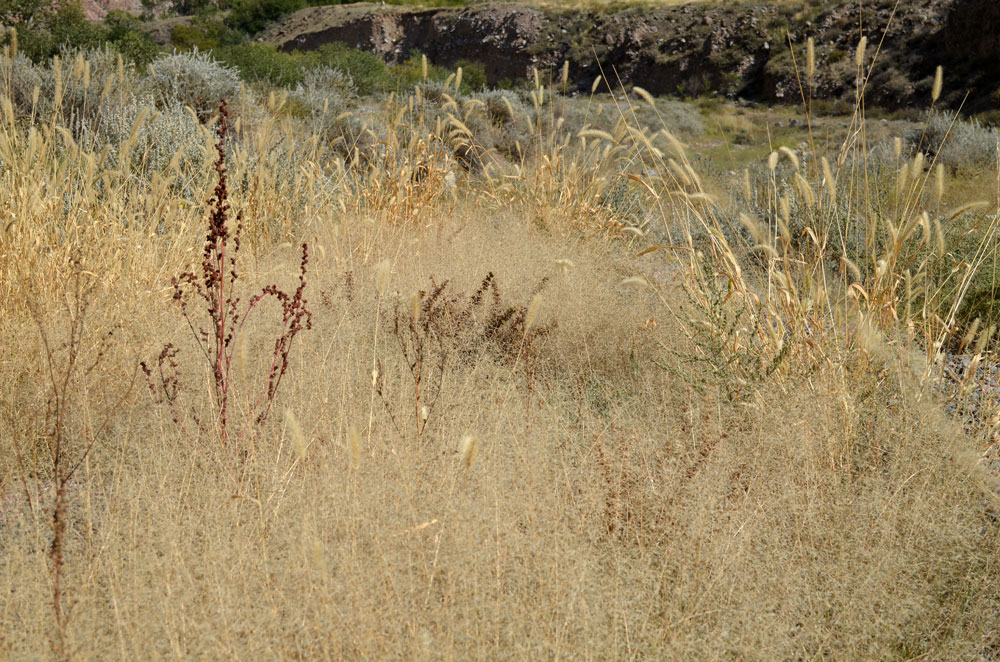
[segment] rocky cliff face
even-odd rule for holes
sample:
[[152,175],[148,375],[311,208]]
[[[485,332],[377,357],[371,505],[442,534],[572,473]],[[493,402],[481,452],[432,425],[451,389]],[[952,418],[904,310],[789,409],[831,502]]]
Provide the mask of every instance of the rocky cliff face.
[[[868,102],[890,107],[927,105],[935,67],[946,66],[945,102],[957,106],[965,96],[967,76],[974,78],[970,108],[989,108],[1000,79],[988,80],[1000,59],[1000,3],[990,0],[872,0],[863,3],[828,3],[815,9],[793,13],[782,4],[752,3],[724,6],[687,5],[606,12],[541,10],[517,4],[489,3],[462,9],[419,10],[365,3],[303,9],[259,36],[285,50],[310,49],[335,41],[374,52],[391,62],[400,61],[417,49],[439,65],[452,66],[464,59],[483,63],[490,83],[529,77],[533,68],[555,70],[569,60],[572,79],[584,90],[603,71],[607,80],[642,86],[654,94],[714,92],[770,102],[798,102],[804,89],[819,98],[853,103],[858,78],[854,55],[862,29],[867,36],[866,69],[878,58],[865,87]],[[805,78],[805,41],[811,35],[816,43],[817,75],[810,81]],[[980,63],[970,67],[970,57]]]

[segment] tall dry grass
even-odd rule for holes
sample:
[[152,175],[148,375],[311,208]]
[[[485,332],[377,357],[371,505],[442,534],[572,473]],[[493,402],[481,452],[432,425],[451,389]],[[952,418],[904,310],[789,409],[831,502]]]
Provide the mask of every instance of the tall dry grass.
[[[145,179],[81,146],[55,115],[4,113],[0,131],[4,226],[0,416],[1,651],[10,658],[443,659],[989,659],[1000,645],[996,486],[968,435],[945,415],[927,385],[969,273],[938,268],[938,210],[924,212],[926,170],[899,155],[894,198],[870,195],[862,113],[843,153],[795,164],[791,153],[774,156],[760,218],[715,203],[670,127],[640,127],[628,102],[611,119],[598,118],[539,79],[527,104],[498,121],[483,113],[487,103],[457,97],[454,82],[383,100],[347,149],[306,134],[279,94],[247,108],[227,153],[234,209],[243,210],[248,249],[238,268],[249,293],[270,282],[293,290],[299,276],[299,242],[311,243],[306,295],[315,317],[293,351],[275,416],[224,447],[211,420],[213,378],[170,298],[170,278],[199,265],[213,180],[210,125],[201,164],[174,163]],[[83,459],[66,493],[59,594],[53,596],[51,424],[44,405],[61,384],[46,369],[41,328],[55,347],[74,346],[66,295],[74,274],[95,292],[75,344],[87,367],[72,383],[63,426],[69,454]],[[259,316],[239,335],[230,418],[250,415],[253,400],[240,390],[271,357],[267,317]],[[184,383],[172,411],[131,385],[138,361],[153,358],[166,341],[176,344]],[[982,236],[981,264],[991,261],[992,231]],[[489,273],[495,276],[482,304],[471,303]],[[446,280],[435,306],[420,305]],[[415,342],[424,342],[424,362],[413,362]]]

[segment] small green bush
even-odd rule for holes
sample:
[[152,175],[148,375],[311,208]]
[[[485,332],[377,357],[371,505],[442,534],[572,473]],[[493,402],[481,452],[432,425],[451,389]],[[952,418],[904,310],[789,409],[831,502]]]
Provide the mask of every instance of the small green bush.
[[292,87],[303,82],[306,68],[302,56],[278,51],[274,45],[256,42],[242,44],[215,49],[212,54],[223,63],[237,70],[243,80],[251,83],[263,81],[277,86]]
[[243,79],[249,82],[265,82],[278,86],[292,88],[304,82],[307,72],[324,69],[341,71],[350,79],[356,92],[360,94],[371,94],[395,89],[396,80],[384,62],[373,54],[348,47],[342,44],[329,44],[313,51],[295,51],[288,53],[278,51],[273,45],[254,42],[214,49],[213,55],[226,65],[238,71]]
[[261,31],[271,23],[306,6],[306,0],[233,0],[230,15],[227,21],[231,27],[251,35]]
[[229,46],[242,43],[244,39],[243,33],[227,26],[222,20],[208,16],[199,16],[194,18],[190,24],[175,26],[171,33],[171,42],[178,50],[187,50],[195,47],[201,50],[210,50],[222,46]]
[[358,93],[363,95],[381,91],[387,91],[395,88],[395,81],[384,62],[374,54],[336,43],[323,45],[319,50],[299,54],[314,67],[322,66],[343,71],[349,75],[354,82]]
[[104,24],[106,32],[106,40],[129,61],[143,65],[149,63],[159,55],[161,49],[142,28],[141,21],[127,12],[119,10],[114,10],[105,15]]
[[[79,2],[70,2],[60,5],[31,2],[32,7],[24,10],[29,14],[5,11],[0,7],[0,23],[17,26],[20,51],[36,62],[47,60],[66,48],[95,48],[105,40],[104,26],[88,21]],[[11,19],[3,18],[10,13]]]

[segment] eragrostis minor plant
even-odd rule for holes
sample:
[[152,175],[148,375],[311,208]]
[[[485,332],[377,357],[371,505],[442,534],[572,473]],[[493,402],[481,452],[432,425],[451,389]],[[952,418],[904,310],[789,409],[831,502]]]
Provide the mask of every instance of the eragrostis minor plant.
[[[282,305],[281,330],[275,341],[265,383],[253,401],[247,418],[260,425],[267,419],[282,379],[288,368],[289,355],[294,338],[302,329],[311,329],[311,315],[305,298],[308,246],[303,242],[298,287],[291,295],[274,284],[267,285],[242,306],[242,299],[237,293],[237,259],[241,247],[242,213],[237,214],[235,232],[231,233],[227,222],[230,210],[228,195],[224,145],[228,128],[225,100],[220,103],[216,167],[219,182],[209,203],[211,210],[200,273],[186,272],[172,280],[175,299],[202,355],[212,370],[213,395],[222,443],[226,444],[229,426],[229,400],[233,386],[232,369],[237,348],[236,336],[241,333],[252,311],[266,298],[272,297]],[[176,402],[180,384],[177,374],[179,349],[168,342],[157,359],[157,377],[144,361],[141,365],[155,400],[172,407],[175,422],[180,423]],[[200,300],[207,306],[208,323],[195,321],[195,308],[191,304]]]

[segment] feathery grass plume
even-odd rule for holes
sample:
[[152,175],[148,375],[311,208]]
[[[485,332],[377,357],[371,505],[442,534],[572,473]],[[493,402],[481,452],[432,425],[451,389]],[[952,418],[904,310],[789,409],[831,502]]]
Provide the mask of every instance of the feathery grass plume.
[[784,195],[779,197],[779,202],[780,214],[778,220],[779,230],[783,240],[789,245],[791,242],[791,236],[789,228],[790,222],[790,201],[788,196]]
[[945,171],[943,163],[938,163],[935,167],[935,196],[938,203],[942,202],[945,188]]
[[577,135],[583,138],[598,138],[606,141],[610,143],[616,143],[615,139],[611,134],[606,131],[592,128],[587,128],[580,131]]
[[533,298],[529,306],[525,315],[524,326],[525,334],[530,329],[534,322],[542,300],[541,293],[537,293]]
[[391,265],[388,260],[384,260],[377,265],[376,278],[376,288],[378,296],[383,296],[387,289],[390,278]]
[[620,281],[619,284],[621,286],[635,286],[641,288],[651,287],[649,283],[644,277],[638,276],[631,276]]
[[947,221],[952,221],[959,216],[973,210],[983,208],[990,204],[985,201],[980,200],[978,201],[973,201],[959,206],[949,211],[947,215]]
[[985,348],[987,342],[991,340],[996,330],[996,325],[991,324],[985,332],[981,333],[977,340],[973,351],[973,355],[981,355]]
[[905,192],[909,177],[910,163],[903,163],[897,176],[896,183],[896,194],[897,200],[901,202],[904,198]]
[[795,151],[786,146],[781,146],[778,151],[782,154],[786,156],[792,163],[797,172],[800,168],[800,163],[797,155]]
[[459,450],[463,465],[467,468],[471,467],[476,458],[478,450],[478,439],[476,435],[466,435],[460,440]]
[[922,240],[923,244],[929,246],[931,242],[932,228],[929,216],[926,210],[925,210],[920,213],[919,221],[922,231]]
[[745,213],[741,212],[738,216],[741,223],[746,229],[757,244],[762,244],[766,243],[766,236],[758,223],[753,220]]
[[421,69],[422,79],[425,83],[428,79],[429,71],[428,64],[428,60],[425,54],[421,54]]
[[246,383],[250,363],[248,349],[247,334],[241,331],[237,337],[237,368],[242,382]]
[[862,282],[862,275],[856,263],[846,255],[841,255],[841,261],[851,275],[855,282]]
[[455,77],[455,87],[456,93],[460,91],[463,74],[463,69],[460,65],[456,70]]
[[597,89],[600,84],[602,80],[602,76],[598,75],[594,80],[592,84],[591,91],[591,95],[595,94]]
[[959,345],[958,350],[960,353],[965,351],[965,349],[976,337],[977,332],[981,323],[981,317],[976,317],[963,337]]
[[138,141],[139,133],[151,110],[148,106],[144,106],[140,111],[133,124],[127,141],[120,147],[119,156],[119,165],[123,170],[128,167],[130,153]]
[[857,46],[855,58],[856,66],[860,68],[863,64],[866,49],[868,40],[866,36],[862,36]]
[[901,158],[903,145],[901,137],[897,136],[893,140],[893,154],[895,159],[898,160]]
[[63,97],[62,61],[58,55],[52,58],[52,69],[55,87],[53,94],[52,106],[53,120],[57,118],[61,114],[61,110]]
[[348,430],[348,445],[352,466],[355,470],[359,468],[361,459],[361,438],[357,430],[354,426],[350,426]]
[[415,292],[411,298],[411,314],[412,322],[414,325],[418,324],[420,318],[421,304],[421,296],[420,292]]
[[934,227],[937,246],[937,253],[938,257],[942,257],[945,252],[946,244],[942,225],[939,219],[935,218],[934,221]]
[[816,203],[814,191],[808,181],[799,172],[795,172],[795,178],[796,184],[798,189],[805,200],[809,208],[814,208]]
[[943,85],[943,69],[940,65],[936,67],[935,76],[932,88],[932,104],[936,102],[940,96]]
[[[13,127],[15,120],[15,113],[12,101],[9,96],[3,95],[5,96],[0,97],[0,104],[2,107],[5,124],[9,127]],[[38,89],[36,85],[35,90]]]
[[829,196],[831,202],[836,203],[837,195],[836,181],[833,175],[829,161],[824,155],[820,161],[823,174],[825,187],[827,188]]
[[768,167],[771,172],[774,172],[776,169],[779,157],[779,153],[776,151],[772,151],[768,157]]
[[807,41],[807,77],[812,78],[815,74],[815,46],[813,37],[809,37]]
[[561,85],[564,92],[567,88],[568,84],[569,70],[569,61],[565,60],[562,67],[561,76]]
[[568,273],[575,265],[572,260],[568,259],[557,259],[555,262],[557,267],[562,274]]
[[305,459],[306,452],[304,438],[299,424],[293,412],[290,408],[286,408],[284,417],[286,426],[290,433],[294,448],[300,461]]
[[652,107],[655,107],[655,100],[651,94],[646,90],[639,86],[633,86],[633,92],[639,96],[648,104]]

